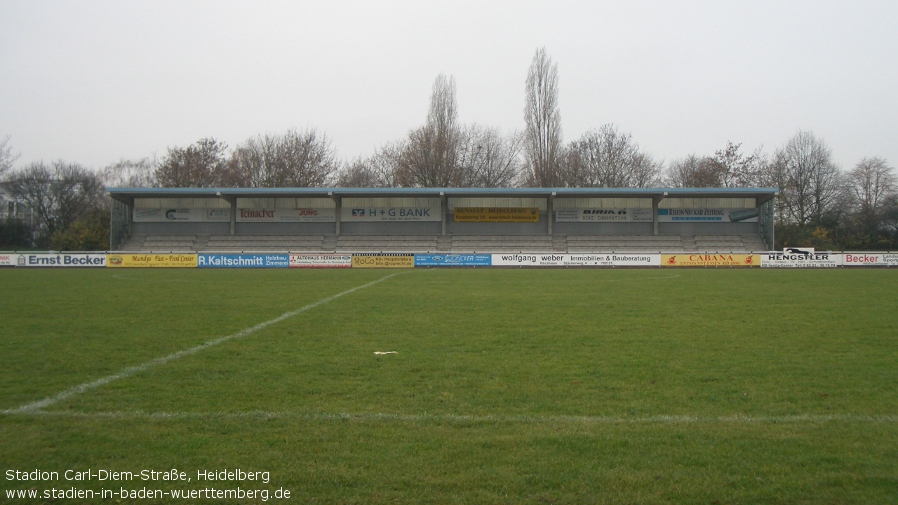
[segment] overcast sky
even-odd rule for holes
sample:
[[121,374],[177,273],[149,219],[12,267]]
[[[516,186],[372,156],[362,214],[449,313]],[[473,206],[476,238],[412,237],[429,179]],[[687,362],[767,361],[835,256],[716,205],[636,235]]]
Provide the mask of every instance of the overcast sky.
[[33,161],[63,159],[98,168],[123,158],[163,157],[169,147],[186,146],[204,137],[214,137],[234,147],[254,135],[313,127],[327,134],[340,159],[371,155],[379,145],[400,139],[425,121],[432,83],[439,73],[455,76],[460,121],[511,130],[523,129],[524,81],[536,48],[543,47],[558,66],[561,116],[565,142],[609,122],[628,132],[655,159],[669,161],[690,154],[712,154],[732,139],[748,151],[762,146],[770,153],[800,129],[812,131],[831,147],[835,161],[848,170],[862,157],[883,156],[895,167],[898,155],[898,1],[719,1],[443,2],[323,1],[314,2],[142,1],[0,1],[0,138],[9,135],[20,166]]

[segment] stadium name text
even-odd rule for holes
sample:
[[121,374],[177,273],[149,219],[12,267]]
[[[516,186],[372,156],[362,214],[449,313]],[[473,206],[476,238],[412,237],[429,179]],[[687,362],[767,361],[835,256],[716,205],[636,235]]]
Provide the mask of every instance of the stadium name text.
[[[152,481],[189,481],[188,473],[175,469],[162,471],[143,469],[138,472],[126,471],[116,471],[105,469],[76,471],[70,469],[61,473],[62,479],[68,481],[129,481],[133,480]],[[35,469],[30,471],[6,470],[6,479],[16,481],[60,481],[60,471],[46,471]]]

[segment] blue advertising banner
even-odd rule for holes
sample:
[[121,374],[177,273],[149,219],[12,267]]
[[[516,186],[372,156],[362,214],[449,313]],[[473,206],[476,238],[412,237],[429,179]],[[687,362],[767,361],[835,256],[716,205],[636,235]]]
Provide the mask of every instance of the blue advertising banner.
[[491,254],[486,254],[415,254],[415,267],[424,266],[491,266]]
[[288,268],[290,263],[290,254],[197,254],[197,267],[202,268]]

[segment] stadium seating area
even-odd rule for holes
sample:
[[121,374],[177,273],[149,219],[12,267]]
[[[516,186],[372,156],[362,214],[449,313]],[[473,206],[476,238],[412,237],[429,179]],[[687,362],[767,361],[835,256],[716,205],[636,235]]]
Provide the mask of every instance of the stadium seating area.
[[119,251],[142,252],[190,252],[194,251],[251,252],[402,252],[482,253],[525,252],[736,252],[758,252],[768,250],[759,236],[743,235],[689,236],[595,236],[569,235],[414,235],[410,236],[322,235],[135,235],[121,245]]

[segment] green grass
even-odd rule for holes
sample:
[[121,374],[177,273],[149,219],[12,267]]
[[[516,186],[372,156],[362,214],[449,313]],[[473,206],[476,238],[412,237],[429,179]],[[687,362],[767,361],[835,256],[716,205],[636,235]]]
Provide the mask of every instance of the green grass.
[[[170,469],[186,470],[195,481],[182,486],[140,481],[106,487],[203,488],[195,479],[198,469],[270,470],[270,484],[230,483],[219,487],[290,489],[292,503],[353,503],[898,503],[898,272],[874,269],[797,271],[719,269],[573,270],[465,270],[408,271],[255,332],[53,403],[40,412],[0,414],[0,470]],[[0,270],[5,299],[0,309],[0,410],[12,410],[76,386],[246,328],[396,272],[385,271],[21,270]],[[100,483],[31,483],[0,480],[0,501],[7,489],[101,487]],[[398,351],[394,355],[374,356],[373,351]]]

